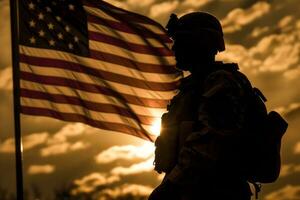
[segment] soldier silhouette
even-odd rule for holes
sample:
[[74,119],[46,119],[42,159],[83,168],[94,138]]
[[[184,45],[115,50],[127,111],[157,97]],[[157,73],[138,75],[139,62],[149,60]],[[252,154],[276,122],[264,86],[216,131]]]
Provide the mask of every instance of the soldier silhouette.
[[[225,50],[222,28],[217,18],[210,14],[203,12],[194,12],[185,15],[178,19],[176,15],[172,14],[167,25],[168,34],[174,41],[172,49],[175,55],[177,69],[189,71],[190,75],[182,79],[179,89],[179,93],[173,98],[167,108],[168,112],[162,116],[162,132],[155,142],[156,147],[155,156],[155,171],[167,173],[161,184],[149,195],[149,200],[166,200],[170,199],[187,200],[201,199],[206,200],[249,200],[252,194],[249,186],[248,181],[259,181],[272,182],[278,177],[280,166],[280,148],[275,147],[272,153],[274,158],[272,165],[273,172],[272,177],[256,178],[244,167],[249,165],[252,154],[246,155],[245,148],[250,147],[243,136],[245,129],[249,129],[249,108],[254,108],[249,105],[249,92],[254,90],[245,75],[238,71],[238,65],[234,63],[225,64],[214,60],[217,53]],[[276,141],[278,143],[286,129],[287,125],[278,114],[273,113],[278,123],[282,125]],[[267,113],[263,101],[259,100],[260,108],[263,114],[262,121],[266,119]],[[265,99],[261,92],[256,89],[259,99]],[[252,113],[257,120],[257,113]]]

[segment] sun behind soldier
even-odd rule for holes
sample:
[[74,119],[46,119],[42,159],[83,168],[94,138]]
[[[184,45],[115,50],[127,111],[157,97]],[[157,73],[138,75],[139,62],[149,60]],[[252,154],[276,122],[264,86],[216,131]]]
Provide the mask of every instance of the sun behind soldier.
[[222,28],[220,22],[212,15],[202,12],[193,12],[178,19],[176,15],[172,14],[167,27],[168,33],[174,42],[172,49],[175,55],[177,68],[192,73],[187,77],[183,79],[179,87],[179,92],[171,101],[168,107],[168,112],[162,116],[162,129],[161,134],[156,141],[156,147],[155,169],[159,172],[167,172],[161,185],[156,188],[150,196],[149,200],[185,199],[218,200],[222,199],[229,200],[250,200],[251,192],[247,180],[242,177],[236,162],[240,148],[238,140],[245,121],[245,93],[243,85],[248,84],[248,80],[240,73],[238,78],[232,74],[239,69],[236,64],[225,64],[214,60],[217,53],[225,50]]

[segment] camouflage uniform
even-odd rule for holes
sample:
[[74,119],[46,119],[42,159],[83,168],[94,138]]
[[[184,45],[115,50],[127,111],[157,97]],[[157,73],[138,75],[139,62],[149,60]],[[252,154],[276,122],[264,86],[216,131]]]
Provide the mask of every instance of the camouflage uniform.
[[[164,181],[168,180],[178,187],[180,199],[198,199],[209,200],[222,199],[239,200],[250,199],[251,193],[246,179],[242,177],[240,170],[241,168],[238,162],[240,145],[239,140],[245,120],[246,103],[245,100],[245,87],[251,87],[250,83],[244,75],[237,71],[238,68],[236,64],[224,64],[216,62],[215,64],[206,68],[212,70],[203,75],[193,74],[183,79],[179,88],[179,92],[172,100],[164,117],[168,119],[169,124],[163,124],[164,127],[173,124],[177,124],[179,130],[179,135],[182,145],[178,154],[178,161],[176,165],[170,172],[166,174]],[[186,122],[194,122],[191,129],[185,127]]]

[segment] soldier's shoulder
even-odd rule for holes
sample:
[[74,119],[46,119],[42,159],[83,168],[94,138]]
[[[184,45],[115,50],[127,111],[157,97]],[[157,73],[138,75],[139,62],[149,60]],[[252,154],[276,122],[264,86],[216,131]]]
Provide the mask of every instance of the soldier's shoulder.
[[221,82],[232,81],[236,79],[235,74],[239,69],[238,64],[234,63],[228,63],[218,62],[213,66],[214,70],[209,75],[206,80],[206,82]]
[[218,63],[218,66],[215,68],[218,70],[213,71],[207,78],[205,82],[206,87],[211,88],[227,89],[232,88],[237,88],[241,90],[252,87],[251,84],[246,75],[239,71],[239,69],[238,64],[234,63]]

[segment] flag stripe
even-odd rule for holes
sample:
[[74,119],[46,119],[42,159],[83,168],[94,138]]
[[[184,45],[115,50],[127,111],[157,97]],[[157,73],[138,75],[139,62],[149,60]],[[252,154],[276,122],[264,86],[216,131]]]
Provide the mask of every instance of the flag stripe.
[[88,116],[78,114],[70,113],[59,112],[51,109],[44,108],[40,108],[29,106],[21,106],[21,112],[25,114],[41,116],[46,116],[71,122],[81,122],[101,129],[108,130],[125,133],[139,137],[147,140],[151,139],[152,142],[156,136],[146,134],[145,132],[135,128],[122,124],[112,122],[102,121],[97,120],[86,117]]
[[125,66],[130,68],[140,70],[138,71],[157,73],[163,73],[167,74],[170,73],[174,73],[174,69],[170,68],[173,67],[175,67],[175,65],[172,66],[168,65],[167,66],[152,64],[135,61],[131,59],[126,58],[109,53],[98,50],[99,51],[91,50],[90,53],[90,57],[95,59],[100,60],[107,62]]
[[144,27],[141,29],[149,30],[154,33],[156,33],[153,35],[162,35],[164,39],[163,43],[172,43],[172,41],[167,35],[164,28],[158,23],[144,16],[137,13],[131,12],[107,3],[105,2],[93,2],[93,3],[85,1],[84,6],[85,4],[84,9],[93,16],[97,18],[103,18],[123,24],[125,22],[127,26],[140,27],[140,26]]
[[130,110],[138,115],[145,116],[153,116],[151,117],[157,118],[161,117],[161,113],[166,111],[164,110],[166,109],[158,108],[153,108],[135,105],[131,104],[127,104],[119,99],[110,96],[99,94],[84,92],[85,91],[76,90],[66,87],[57,86],[53,87],[54,86],[43,85],[27,81],[22,80],[21,83],[21,89],[22,89],[34,92],[43,93],[47,93],[57,95],[61,95],[73,97],[82,99],[84,101],[90,101],[99,103],[104,104],[110,104],[114,106],[125,108]]
[[174,58],[170,56],[162,56],[160,57],[161,61],[159,61],[158,57],[150,54],[145,54],[134,52],[130,50],[125,49],[103,42],[95,41],[91,40],[89,44],[90,45],[90,49],[93,50],[97,51],[101,50],[100,53],[103,52],[108,52],[111,54],[128,59],[129,59],[135,62],[146,63],[160,65],[164,63],[165,64],[169,65],[170,68],[171,66],[169,64],[173,62],[174,64]]
[[[84,57],[76,56],[72,54],[59,51],[53,51],[21,46],[20,48],[21,56],[26,58],[29,57],[32,59],[40,59],[41,63],[47,62],[58,62],[63,61],[69,62],[73,64],[79,64],[96,70],[100,70],[115,73],[122,75],[126,74],[128,76],[142,80],[151,81],[162,82],[168,82],[175,81],[179,79],[178,73],[168,74],[156,73],[146,72],[142,72],[138,70],[115,64],[101,61],[94,59]],[[174,71],[174,69],[171,70]]]
[[114,38],[123,40],[123,41],[135,44],[141,45],[145,45],[145,46],[149,45],[152,47],[163,48],[167,46],[165,45],[169,45],[169,47],[171,43],[163,43],[153,38],[149,38],[139,37],[139,36],[135,34],[127,33],[115,30],[113,32],[109,27],[93,23],[88,23],[88,30],[91,32],[96,32],[104,34],[110,36]]
[[[96,22],[98,21],[88,21],[90,25],[91,23],[96,24],[105,27],[110,27],[110,22],[114,22],[119,26],[120,24],[121,28],[119,30],[115,29],[113,30],[118,32],[119,33],[127,33],[133,35],[133,34],[138,35],[140,35],[139,32],[141,30],[147,34],[142,38],[149,40],[153,40],[153,39],[162,44],[165,44],[172,43],[172,40],[168,37],[167,37],[164,29],[155,25],[146,24],[144,23],[134,22],[130,20],[124,20],[124,18],[120,19],[120,17],[116,15],[116,18],[108,17],[102,17],[104,16],[98,17],[98,14],[91,10],[94,8],[90,8],[84,7],[86,8],[88,13],[90,13],[91,17],[96,18],[104,22],[98,23]],[[122,27],[123,29],[126,25],[130,29],[123,31]],[[164,37],[162,38],[158,37],[160,36]],[[126,15],[124,15],[125,17],[126,19]]]
[[137,120],[127,117],[113,113],[111,113],[99,112],[86,109],[84,107],[70,104],[57,103],[49,101],[50,100],[32,99],[34,98],[21,97],[21,105],[24,106],[30,106],[34,105],[34,107],[41,108],[52,109],[61,112],[77,114],[84,115],[92,119],[103,121],[111,122],[115,122],[121,124],[127,124],[127,125],[137,129],[140,129],[140,125]]
[[[20,57],[20,61],[27,64],[31,65],[30,70],[27,65],[21,64],[21,69],[25,70],[30,72],[34,70],[35,73],[40,74],[39,71],[42,73],[47,74],[51,73],[53,75],[58,73],[61,75],[68,73],[61,70],[68,70],[80,73],[87,78],[92,79],[91,82],[94,82],[93,78],[86,75],[87,74],[94,76],[94,78],[102,79],[104,77],[109,81],[118,83],[139,88],[152,90],[159,91],[164,91],[175,90],[178,82],[164,83],[164,84],[157,82],[148,81],[144,81],[134,78],[101,70],[93,69],[85,66],[73,63],[63,61],[59,60],[45,59],[25,56],[21,54]],[[57,68],[54,72],[54,68]]]
[[104,34],[99,32],[89,31],[89,38],[92,40],[110,44],[116,46],[132,51],[139,53],[146,54],[154,55],[159,56],[173,56],[172,52],[164,47],[150,47],[145,45],[137,44],[130,42],[125,41],[121,39],[107,35]]
[[114,104],[112,105],[127,107],[127,105],[135,112],[140,115],[142,114],[156,117],[160,117],[165,110],[166,104],[167,106],[168,101],[151,99],[147,99],[139,98],[134,96],[117,94],[113,91],[110,91],[105,88],[101,91],[97,93],[93,93],[64,86],[57,86],[42,84],[21,79],[20,84],[21,82],[21,88],[33,90],[33,91],[48,92],[52,94],[63,94],[69,96],[78,97],[84,100],[92,100],[96,102]]
[[[106,87],[105,83],[103,83],[93,84],[80,81],[77,81],[81,79],[75,79],[73,80],[69,78],[58,77],[43,75],[38,75],[33,73],[22,71],[21,70],[20,75],[22,79],[34,82],[45,84],[63,86],[67,86],[73,88],[96,93],[100,92],[104,88],[109,88],[107,87]],[[123,92],[117,94],[127,94],[138,97],[158,99],[162,99],[166,100],[171,98],[170,97],[175,93],[170,91],[166,92],[157,92],[146,91],[142,89],[139,89],[131,87],[126,87],[120,84],[116,84],[114,85],[118,88]],[[110,90],[114,90],[111,86],[112,89],[108,89]]]
[[[135,23],[139,23],[153,25],[158,27],[162,26],[161,25],[154,21],[142,15],[132,12],[122,9],[105,2],[106,1],[96,2],[92,2],[84,0],[83,2],[84,4],[85,10],[86,10],[89,12],[96,14],[96,16],[102,16],[109,19],[118,20],[112,17],[112,12],[108,11],[111,10],[117,10],[118,15],[122,17],[122,19],[125,18]],[[105,12],[101,10],[105,10],[107,12]],[[89,9],[91,9],[92,10],[87,10]],[[105,13],[108,12],[109,14]]]
[[42,58],[55,58],[68,61],[84,63],[86,65],[99,67],[104,66],[103,69],[108,69],[106,70],[112,69],[116,71],[127,69],[126,74],[130,74],[131,72],[127,70],[132,69],[137,71],[143,73],[144,72],[149,73],[166,74],[164,75],[170,74],[170,78],[178,77],[178,73],[175,69],[175,63],[170,65],[166,65],[152,64],[139,62],[108,53],[99,51],[92,50],[91,53],[94,59],[84,57],[76,56],[74,54],[63,52],[58,51],[46,50],[24,46],[20,46],[20,53],[25,55],[41,57]]
[[123,116],[131,118],[136,120],[143,124],[150,125],[157,119],[151,116],[135,115],[129,110],[118,106],[105,103],[94,102],[81,99],[77,97],[68,96],[61,94],[54,94],[36,91],[21,88],[20,95],[23,97],[31,98],[36,99],[47,100],[56,103],[61,103],[81,106],[88,110],[101,112],[108,113],[112,113],[119,114]]
[[89,22],[99,24],[105,26],[107,26],[116,30],[121,31],[126,33],[137,34],[141,36],[141,37],[150,38],[154,38],[164,43],[171,43],[171,42],[170,38],[166,35],[160,32],[161,33],[155,33],[140,26],[140,27],[135,24],[136,25],[135,27],[131,26],[131,27],[127,25],[130,25],[124,22],[122,23],[115,21],[111,20],[102,18],[102,17],[91,15],[93,14],[87,14],[88,23]]

